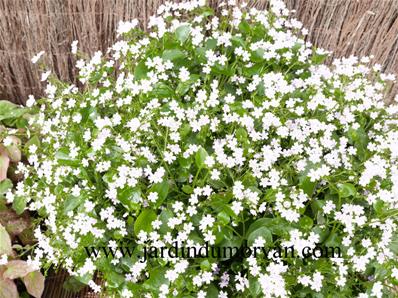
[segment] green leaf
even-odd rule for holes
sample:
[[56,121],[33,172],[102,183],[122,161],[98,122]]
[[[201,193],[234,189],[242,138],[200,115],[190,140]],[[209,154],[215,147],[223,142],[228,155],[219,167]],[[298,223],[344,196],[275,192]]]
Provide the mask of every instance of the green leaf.
[[4,226],[0,224],[0,255],[4,255],[4,254],[8,255],[12,255],[13,251],[12,250],[12,246],[11,239],[7,231]]
[[398,254],[398,233],[394,233],[392,236],[389,246],[389,248],[393,253]]
[[193,188],[189,185],[183,185],[182,187],[182,191],[187,194],[192,194],[193,192]]
[[251,276],[249,278],[249,290],[252,296],[255,297],[259,297],[261,293],[261,286],[257,279]]
[[[182,138],[186,138],[189,134],[191,131],[191,127],[188,123],[184,123],[181,127],[180,130],[180,134]],[[178,160],[180,164],[184,167],[188,168],[190,167],[189,160],[182,157],[179,157]]]
[[261,49],[258,49],[253,52],[252,51],[252,55],[251,57],[254,62],[260,62],[264,61],[264,58],[265,50],[260,48]]
[[313,183],[308,175],[311,169],[316,169],[317,165],[310,161],[306,166],[304,170],[299,175],[299,181],[298,185],[300,189],[301,189],[311,198],[313,194],[317,183],[315,180]]
[[0,100],[0,121],[7,119],[17,118],[20,117],[29,111],[29,109],[21,107],[8,101],[2,100]]
[[281,236],[289,232],[293,227],[288,225],[286,221],[285,221],[280,218],[260,218],[255,221],[250,225],[248,231],[247,229],[246,235],[249,235],[254,231],[262,227],[266,227],[272,234],[276,235]]
[[321,64],[325,61],[328,56],[329,55],[324,54],[320,55],[321,54],[313,54],[311,58],[312,63],[317,65]]
[[356,189],[354,185],[350,183],[342,183],[344,184],[339,184],[337,185],[338,189],[339,196],[342,198],[345,198],[351,196],[355,196],[357,193]]
[[234,74],[234,70],[232,69],[230,65],[222,65],[218,63],[216,63],[212,69],[212,72],[216,74],[219,74],[228,76],[232,76]]
[[256,90],[259,96],[265,96],[265,86],[263,82],[260,82],[257,87]]
[[323,243],[327,238],[329,235],[330,230],[326,227],[321,228],[319,224],[319,222],[317,226],[316,224],[312,229],[313,232],[319,235],[320,238],[319,243]]
[[179,43],[184,43],[188,38],[190,34],[191,30],[191,29],[190,25],[182,25],[177,28],[175,32],[177,39],[181,42]]
[[89,281],[93,279],[93,274],[91,273],[87,273],[81,276],[76,276],[76,279],[80,282],[86,285],[90,282]]
[[109,284],[109,287],[113,288],[117,288],[125,282],[125,278],[124,275],[122,275],[114,271],[110,270],[107,273],[106,279]]
[[206,292],[207,296],[205,297],[219,297],[219,292],[215,285],[214,284],[210,284],[208,287],[207,291]]
[[176,89],[176,93],[181,96],[186,94],[189,90],[193,84],[195,84],[200,77],[199,75],[194,74],[190,76],[190,79],[184,82],[180,82],[177,87]]
[[63,209],[63,214],[66,215],[67,215],[68,212],[72,211],[82,204],[84,200],[83,196],[76,197],[71,195],[65,199]]
[[224,225],[225,225],[229,224],[230,220],[230,216],[224,211],[217,213],[217,220]]
[[66,148],[62,148],[57,152],[55,154],[55,158],[56,158],[59,165],[68,166],[79,166],[80,164],[79,160],[72,158],[69,155],[69,150]]
[[200,268],[203,270],[211,270],[211,265],[208,259],[203,260],[200,264]]
[[136,80],[140,80],[146,78],[147,76],[148,69],[146,65],[144,60],[141,60],[136,66],[134,70],[134,77]]
[[206,48],[204,47],[196,47],[195,49],[195,53],[197,61],[197,63],[206,63],[207,59],[206,61]]
[[149,271],[149,279],[143,283],[144,288],[155,292],[158,293],[159,291],[160,286],[164,284],[169,284],[169,282],[167,278],[166,277],[166,272],[167,268],[155,268]]
[[140,206],[141,196],[141,192],[140,188],[136,187],[133,188],[129,187],[125,187],[124,189],[118,192],[118,194],[117,199],[127,208],[131,211],[136,210]]
[[38,149],[40,146],[40,140],[38,136],[36,135],[34,135],[30,140],[26,142],[24,147],[27,152],[28,152],[30,146],[32,145],[36,145]]
[[81,109],[80,113],[82,117],[82,123],[86,123],[89,119],[93,121],[95,121],[96,118],[97,120],[98,114],[97,109],[94,107],[88,107]]
[[235,135],[238,141],[243,143],[247,142],[248,138],[248,134],[245,128],[241,127],[240,127],[235,131]]
[[173,61],[179,59],[184,59],[186,56],[181,50],[177,49],[168,49],[170,50],[165,50],[162,55],[162,57],[164,60],[168,60]]
[[377,200],[373,205],[373,207],[377,215],[378,216],[382,216],[383,214],[386,209],[385,210],[385,205],[384,201],[380,200]]
[[242,70],[244,75],[248,76],[252,76],[260,73],[260,70],[265,66],[261,63],[257,63],[250,67],[246,67]]
[[239,30],[244,33],[247,34],[249,34],[251,30],[250,26],[247,21],[245,21],[243,20],[239,25]]
[[231,39],[231,41],[233,45],[233,46],[237,47],[241,46],[239,47],[246,47],[245,41],[241,38],[236,36],[233,36]]
[[307,195],[311,197],[313,194],[316,184],[316,182],[312,182],[309,177],[305,176],[301,176],[299,179],[299,186]]
[[12,206],[12,207],[18,215],[22,214],[26,208],[26,203],[27,205],[26,198],[27,197],[21,196],[16,196],[13,201]]
[[40,271],[35,271],[28,273],[24,278],[23,276],[23,281],[27,290],[27,292],[31,295],[36,298],[40,298],[42,295],[44,290],[45,280],[44,276],[42,275]]
[[216,189],[220,189],[224,187],[225,186],[223,182],[220,180],[209,180],[207,183],[211,186]]
[[225,247],[225,258],[220,258],[220,260],[224,261],[229,259],[233,257],[238,251],[242,244],[242,239],[236,236],[234,236],[230,239],[225,239],[221,242],[219,246],[221,249],[221,251],[223,251]]
[[332,247],[339,247],[341,244],[341,237],[338,236],[335,232],[331,232],[326,240],[324,244],[327,246]]
[[205,17],[212,16],[214,15],[214,10],[212,8],[208,7],[204,7],[203,10],[204,11],[200,14]]
[[76,293],[78,292],[86,286],[86,285],[76,278],[77,277],[71,276],[73,277],[68,277],[64,283],[63,284],[63,289]]
[[167,224],[169,219],[173,217],[175,217],[174,216],[173,212],[167,209],[163,209],[161,213],[160,214],[159,219],[162,223],[162,225],[160,227],[159,231],[161,234],[165,234],[170,231],[171,231],[171,229]]
[[249,234],[247,240],[248,240],[248,244],[249,246],[253,245],[253,244],[257,238],[262,237],[265,241],[266,244],[268,244],[272,243],[272,234],[270,230],[268,228],[264,227],[260,227]]
[[190,171],[186,168],[180,168],[180,170],[178,172],[178,176],[176,180],[176,181],[180,183],[184,183],[184,182],[188,181],[190,175]]
[[198,168],[203,168],[205,165],[205,161],[208,156],[208,154],[206,150],[202,147],[201,146],[197,152],[196,151],[195,160],[196,164]]
[[215,236],[216,236],[215,245],[219,245],[220,244],[227,239],[233,239],[234,235],[234,233],[229,229],[225,226],[219,229],[216,229]]
[[169,185],[168,181],[163,181],[160,183],[153,184],[149,190],[149,192],[154,192],[158,193],[158,200],[156,201],[156,205],[159,206],[160,206],[167,196],[169,191]]
[[14,127],[20,129],[27,129],[29,126],[29,118],[33,118],[32,115],[30,115],[27,113],[22,116],[18,118],[14,119],[8,119],[3,121],[6,122],[13,122],[11,123],[12,124],[8,123],[5,125],[9,127]]
[[322,200],[315,199],[311,201],[311,209],[314,214],[317,214],[318,212],[322,212],[323,208],[324,204],[325,206],[325,202],[326,201]]
[[152,222],[157,219],[157,215],[156,214],[153,210],[149,209],[143,209],[139,216],[137,218],[134,224],[134,232],[137,236],[141,231],[149,232],[148,233],[152,231]]
[[174,95],[174,91],[171,87],[164,83],[160,82],[155,85],[153,90],[152,91],[153,95],[161,99],[162,98],[168,98],[173,96]]
[[350,128],[348,131],[348,135],[350,142],[354,144],[357,150],[357,154],[362,161],[366,160],[368,150],[367,147],[369,140],[368,133],[367,135],[366,131],[361,127],[357,129]]
[[10,179],[6,179],[0,182],[0,195],[3,195],[7,193],[13,186],[13,184],[11,180]]
[[305,230],[307,230],[311,229],[313,225],[313,220],[308,216],[304,215],[299,219],[298,226],[301,228]]
[[206,40],[205,45],[205,50],[214,49],[217,47],[217,40],[214,38],[210,38]]
[[[228,193],[220,193],[214,194],[210,197],[209,201],[209,205],[216,211],[218,212],[225,211],[225,207],[228,207],[228,203],[230,202],[233,197],[233,194],[230,192],[226,192]],[[231,216],[229,212],[230,211],[233,213],[231,214],[235,214],[230,208],[229,209],[229,210],[225,212]]]

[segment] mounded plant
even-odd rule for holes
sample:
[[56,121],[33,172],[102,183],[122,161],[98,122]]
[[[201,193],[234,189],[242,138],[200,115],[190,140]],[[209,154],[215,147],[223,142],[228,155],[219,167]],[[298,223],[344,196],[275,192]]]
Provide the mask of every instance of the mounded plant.
[[[231,2],[220,6],[218,15],[201,0],[161,5],[156,16],[150,19],[147,33],[140,29],[137,21],[121,22],[117,33],[121,37],[106,53],[96,52],[90,60],[77,60],[82,86],[78,88],[50,77],[46,89],[46,97],[36,102],[38,134],[26,149],[29,165],[20,164],[19,170],[25,177],[16,190],[7,194],[9,203],[16,201],[37,213],[41,221],[34,233],[39,242],[29,262],[39,268],[64,267],[79,282],[118,297],[393,297],[398,280],[397,252],[398,152],[397,106],[383,104],[383,92],[386,81],[394,80],[394,76],[382,74],[379,65],[371,66],[369,57],[338,59],[329,66],[322,64],[329,52],[314,48],[303,39],[307,32],[297,20],[292,19],[282,1],[271,1],[269,10],[261,11]],[[246,258],[234,253],[226,257],[186,258],[152,257],[144,261],[138,255],[150,247],[172,247],[175,241],[181,246],[264,247],[269,253]],[[114,258],[101,253],[96,257],[88,257],[85,247],[135,248],[132,256],[123,256],[119,250]],[[332,247],[341,249],[341,257],[327,258],[302,256],[302,248]],[[278,248],[295,247],[298,258],[278,257]],[[97,285],[92,281],[95,271],[102,273],[104,285]]]

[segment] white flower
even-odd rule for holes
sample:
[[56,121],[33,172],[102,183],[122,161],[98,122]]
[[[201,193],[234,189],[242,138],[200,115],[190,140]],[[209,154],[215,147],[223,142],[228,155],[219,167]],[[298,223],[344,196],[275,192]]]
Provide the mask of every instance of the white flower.
[[42,73],[41,77],[41,81],[46,81],[49,76],[51,73],[51,71],[46,71],[48,72]]
[[234,212],[237,216],[238,215],[243,211],[244,207],[243,207],[241,202],[237,201],[236,201],[232,202],[232,204],[231,208]]
[[8,256],[5,254],[3,254],[0,259],[0,265],[6,265],[8,262]]
[[119,36],[122,34],[127,33],[133,29],[138,25],[138,20],[136,19],[134,19],[129,22],[130,21],[119,21],[119,22],[117,30],[117,35]]
[[398,268],[394,268],[393,267],[391,276],[396,279],[398,280]]
[[128,298],[132,298],[133,297],[133,293],[127,289],[123,289],[122,294],[121,292],[122,297]]
[[220,178],[220,174],[221,174],[219,170],[215,169],[211,170],[211,179],[215,180],[219,180]]
[[212,216],[208,214],[209,215],[204,216],[201,221],[200,224],[200,228],[202,231],[206,229],[207,227],[211,228],[213,225],[215,221],[215,220]]
[[[381,65],[369,66],[370,58],[349,57],[334,60],[331,66],[313,63],[314,54],[328,55],[324,49],[315,49],[296,33],[307,33],[299,21],[292,19],[283,0],[271,0],[268,12],[250,8],[241,1],[227,0],[220,4],[218,15],[207,15],[207,10],[196,9],[205,4],[205,0],[191,0],[174,3],[166,1],[149,21],[145,31],[139,30],[137,20],[120,22],[117,30],[118,40],[105,52],[98,51],[89,59],[76,61],[80,88],[72,84],[48,82],[49,71],[44,72],[45,92],[35,116],[26,118],[34,128],[26,130],[29,140],[37,132],[40,136],[40,149],[33,141],[25,145],[29,163],[15,164],[17,174],[27,178],[5,193],[6,202],[15,204],[19,198],[26,198],[27,208],[41,217],[41,226],[34,231],[38,242],[28,263],[36,266],[49,264],[62,265],[73,276],[92,275],[105,260],[102,252],[96,257],[82,259],[70,252],[81,250],[89,238],[117,250],[110,264],[124,277],[122,296],[131,297],[133,288],[148,283],[156,263],[168,282],[158,284],[158,297],[208,295],[209,288],[216,286],[223,298],[234,292],[248,294],[249,281],[259,283],[260,297],[291,297],[293,288],[304,287],[320,296],[352,286],[350,275],[364,275],[369,266],[376,263],[385,269],[385,281],[398,279],[395,250],[391,249],[398,227],[394,215],[398,205],[398,105],[385,106],[383,100],[383,82],[396,79],[393,75],[379,73]],[[161,248],[175,245],[201,248],[206,241],[213,246],[217,240],[244,236],[254,229],[272,225],[288,228],[287,234],[273,237],[256,237],[251,249],[257,248],[258,257],[248,257],[235,274],[216,259],[198,260],[165,256],[163,261],[144,262],[144,258],[125,265],[117,245]],[[336,257],[324,262],[322,271],[309,272],[302,261],[280,262],[277,246],[291,248],[310,265],[318,258],[315,251],[327,231],[332,231],[346,250],[346,258]],[[388,295],[389,285],[376,275],[366,281],[358,279],[357,287],[370,294],[361,293],[359,297]],[[0,138],[8,153],[14,136],[23,131],[3,128]],[[191,27],[189,42],[181,44],[176,29],[184,25]],[[357,191],[354,198],[337,189],[344,183],[352,183]],[[204,161],[200,159],[199,148],[206,148],[207,156]],[[109,278],[105,271],[103,288],[109,287]],[[30,95],[26,105],[31,108],[36,102]],[[71,43],[72,54],[76,54],[78,41]],[[91,280],[90,285],[95,291],[103,290]],[[193,289],[182,286],[187,280],[193,283]],[[148,298],[151,294],[145,289],[139,293]],[[37,62],[43,53],[39,53],[31,62]],[[258,30],[266,32],[264,36],[256,34]],[[0,262],[7,262],[3,255]]]
[[325,206],[324,204],[323,210],[324,214],[330,214],[332,210],[333,211],[336,207],[335,205],[332,201],[328,200],[330,201],[326,201]]
[[214,166],[215,162],[213,157],[211,156],[207,156],[205,160],[205,164],[210,168],[212,168]]
[[312,279],[311,287],[314,291],[319,292],[321,291],[323,284],[322,286],[322,282],[324,278],[320,272],[315,272],[313,276],[313,281]]
[[37,147],[35,144],[33,144],[29,146],[29,153],[34,154],[35,154],[38,148]]
[[41,56],[46,52],[42,51],[40,52],[31,59],[31,62],[34,64],[36,64],[41,57]]
[[27,100],[26,102],[26,106],[30,108],[31,107],[35,104],[35,99],[33,95],[29,95]]
[[90,280],[88,283],[89,287],[96,293],[100,293],[101,291],[101,286],[96,284],[94,281]]
[[378,282],[375,282],[372,288],[371,295],[378,297],[376,298],[381,298],[383,295],[383,291],[382,293],[383,287],[383,286],[381,282],[377,281]]
[[168,270],[166,273],[165,277],[172,282],[174,282],[178,277],[178,273],[174,270]]
[[13,144],[13,140],[12,137],[8,136],[7,137],[3,139],[3,145],[6,147],[11,146]]
[[206,298],[206,292],[203,291],[203,290],[199,290],[201,291],[198,291],[197,296],[197,298]]
[[155,203],[158,199],[158,193],[156,192],[151,192],[150,194],[149,192],[148,199],[149,201],[153,203]]
[[78,40],[74,40],[71,44],[71,52],[72,54],[76,54],[77,52],[77,50]]
[[138,130],[141,124],[138,118],[133,118],[128,122],[127,127],[133,132]]
[[179,73],[179,79],[183,82],[184,82],[190,79],[190,73],[186,67],[181,67]]

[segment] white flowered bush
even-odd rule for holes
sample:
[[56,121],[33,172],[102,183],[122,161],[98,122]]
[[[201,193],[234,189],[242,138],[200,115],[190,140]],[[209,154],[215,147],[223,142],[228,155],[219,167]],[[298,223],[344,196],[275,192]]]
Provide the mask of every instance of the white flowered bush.
[[[91,60],[78,60],[81,86],[69,85],[50,77],[46,89],[46,98],[37,101],[39,133],[26,149],[29,165],[20,164],[19,169],[25,176],[15,192],[7,193],[8,201],[36,212],[42,220],[35,233],[38,243],[30,262],[45,269],[53,266],[65,268],[79,282],[90,285],[94,290],[121,297],[394,297],[398,274],[398,233],[397,229],[398,201],[398,149],[397,106],[383,103],[383,92],[386,81],[394,81],[394,76],[380,73],[380,65],[370,66],[370,58],[350,58],[335,60],[330,67],[322,64],[329,52],[314,48],[303,39],[307,33],[300,22],[291,18],[282,1],[272,1],[267,12],[230,2],[220,5],[218,14],[199,1],[163,4],[149,21],[147,33],[140,29],[137,21],[121,22],[117,32],[119,39],[106,53],[96,52]],[[264,247],[257,255],[248,257],[233,253],[223,257],[186,258],[158,257],[143,259],[142,252],[150,247],[171,248],[175,242],[180,246],[249,247]],[[132,256],[125,256],[119,251],[111,258],[101,251],[98,256],[88,257],[86,247],[135,248]],[[306,248],[329,247],[342,249],[340,257],[304,256],[302,250]],[[278,249],[292,247],[298,257],[278,256]],[[101,273],[103,285],[93,282],[94,272]],[[71,48],[76,53],[77,41]]]

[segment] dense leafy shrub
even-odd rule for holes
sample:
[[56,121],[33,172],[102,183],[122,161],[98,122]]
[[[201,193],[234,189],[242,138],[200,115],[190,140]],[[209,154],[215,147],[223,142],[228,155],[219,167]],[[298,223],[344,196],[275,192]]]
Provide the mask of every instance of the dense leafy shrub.
[[41,297],[44,289],[44,277],[38,269],[24,260],[26,253],[34,247],[33,224],[28,212],[24,210],[26,206],[17,206],[18,200],[14,200],[13,207],[6,203],[5,196],[8,191],[12,190],[13,186],[24,177],[16,173],[16,166],[23,158],[22,153],[25,142],[29,139],[29,134],[28,119],[32,117],[28,108],[21,107],[7,101],[0,101],[0,298],[17,298],[20,294],[25,296],[29,294],[37,298]]
[[[97,52],[90,61],[78,60],[82,89],[51,79],[46,88],[47,96],[37,104],[41,139],[28,147],[30,165],[18,167],[26,178],[16,191],[7,195],[9,202],[17,200],[26,202],[29,209],[37,211],[42,220],[35,233],[39,242],[31,263],[46,268],[52,265],[64,267],[81,282],[88,284],[97,292],[101,288],[91,280],[95,271],[103,273],[104,289],[120,297],[258,297],[344,297],[393,296],[398,277],[397,254],[398,152],[397,107],[383,104],[384,81],[394,80],[393,76],[381,74],[379,65],[369,67],[369,58],[358,59],[354,57],[334,61],[331,67],[322,64],[328,53],[302,41],[306,31],[298,21],[289,18],[289,13],[281,1],[271,1],[269,12],[235,6],[233,0],[221,7],[219,17],[201,1],[161,5],[157,16],[150,19],[147,34],[139,29],[136,21],[121,23],[117,33],[123,37],[105,54]],[[263,247],[272,252],[246,258],[236,254],[221,258],[152,258],[142,262],[137,256],[87,257],[85,246],[135,247],[135,252],[142,252],[146,246],[171,247],[176,240],[180,246],[209,245],[221,247]],[[331,258],[304,257],[302,247],[316,248],[321,246],[340,247],[343,256]],[[297,250],[298,258],[277,258],[277,248],[293,246]]]

